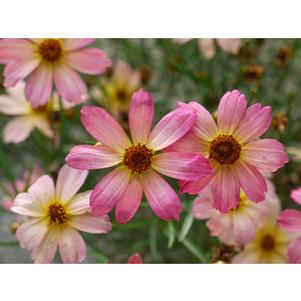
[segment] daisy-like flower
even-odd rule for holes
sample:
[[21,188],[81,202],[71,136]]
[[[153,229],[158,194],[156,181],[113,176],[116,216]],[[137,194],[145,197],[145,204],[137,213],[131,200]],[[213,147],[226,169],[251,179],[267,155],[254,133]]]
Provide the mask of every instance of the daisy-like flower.
[[[53,131],[50,118],[52,112],[56,112],[60,109],[58,96],[54,93],[52,97],[45,106],[34,108],[32,106],[26,99],[24,92],[25,86],[25,82],[20,82],[15,87],[7,89],[8,95],[0,95],[0,112],[6,115],[17,116],[7,123],[3,130],[4,142],[7,143],[20,143],[27,139],[30,134],[33,130],[35,128],[42,132],[42,134],[48,138],[53,138]],[[76,104],[65,101],[67,100],[62,100],[62,102],[64,109],[69,109],[75,106]]]
[[261,227],[266,217],[269,213],[269,204],[276,201],[279,202],[278,198],[275,192],[273,184],[268,180],[268,191],[264,200],[260,205],[250,201],[245,194],[241,190],[238,206],[234,208],[226,213],[222,213],[211,206],[210,195],[208,189],[204,189],[194,201],[193,206],[193,212],[196,219],[208,219],[207,224],[212,236],[217,236],[224,243],[230,245],[243,245],[247,244],[253,240],[257,229]]
[[219,104],[217,114],[217,125],[209,112],[201,105],[193,101],[187,105],[181,102],[180,106],[194,108],[197,113],[197,119],[195,124],[190,132],[177,142],[168,148],[169,151],[192,152],[202,154],[208,158],[214,170],[213,173],[199,181],[182,181],[181,186],[181,192],[187,192],[191,194],[195,194],[199,192],[209,184],[212,206],[224,213],[233,208],[237,207],[241,188],[250,200],[257,203],[264,200],[267,189],[266,181],[262,174],[264,172],[273,172],[284,165],[288,160],[283,145],[274,139],[258,139],[269,128],[272,118],[270,106],[262,106],[258,103],[254,104],[247,108],[247,102],[245,96],[237,90],[225,93]]
[[232,263],[285,263],[288,261],[287,252],[289,244],[293,240],[295,236],[284,230],[277,224],[277,216],[280,211],[280,201],[275,199],[273,203],[270,203],[271,205],[269,209],[269,216],[265,220],[265,222],[263,226],[257,230],[254,240],[245,246],[243,251],[242,251],[233,258]]
[[135,253],[131,255],[128,259],[128,263],[131,264],[142,264],[143,262],[143,261],[140,254],[139,253]]
[[38,178],[34,184],[29,187],[28,192],[18,194],[11,209],[12,211],[28,218],[17,230],[16,235],[22,248],[28,249],[31,253],[32,259],[37,263],[52,263],[58,247],[63,263],[78,263],[83,261],[86,256],[86,244],[77,230],[90,233],[106,233],[111,230],[112,225],[109,220],[108,216],[98,217],[94,217],[90,212],[89,199],[91,192],[87,191],[82,193],[76,194],[86,179],[88,172],[75,170],[65,165],[59,172],[57,182],[55,187],[52,179],[47,175]]
[[97,169],[120,165],[104,177],[93,190],[90,201],[93,215],[105,215],[116,207],[115,215],[118,223],[126,223],[134,216],[140,204],[143,191],[155,215],[162,219],[178,219],[182,208],[179,197],[169,185],[156,171],[174,178],[183,180],[202,179],[212,171],[207,159],[197,154],[191,154],[175,152],[168,152],[157,154],[157,152],[164,149],[179,139],[189,131],[195,121],[196,115],[193,109],[189,107],[181,107],[174,110],[161,119],[151,132],[154,109],[153,96],[141,89],[132,96],[129,111],[129,124],[132,140],[131,142],[115,119],[103,109],[98,107],[81,107],[81,120],[87,131],[99,142],[94,145],[80,145],[72,148],[66,159],[68,165],[74,168],[86,170]]
[[[292,263],[301,263],[301,211],[293,209],[287,209],[282,211],[278,217],[278,222],[280,226],[290,232],[295,233],[298,237],[294,240],[293,240],[289,246],[288,252],[289,262]],[[301,188],[298,188],[291,191],[291,197],[297,204],[301,205]]]
[[102,74],[107,68],[111,66],[111,62],[103,50],[95,48],[86,48],[86,46],[92,43],[96,39],[57,39],[50,38],[46,39],[4,39],[0,40],[0,63],[6,64],[4,72],[4,87],[14,87],[17,83],[26,78],[25,96],[35,108],[46,104],[52,92],[53,85],[55,85],[59,95],[69,101],[77,103],[83,101],[86,97],[87,93],[87,89],[86,85],[76,71],[88,74]]

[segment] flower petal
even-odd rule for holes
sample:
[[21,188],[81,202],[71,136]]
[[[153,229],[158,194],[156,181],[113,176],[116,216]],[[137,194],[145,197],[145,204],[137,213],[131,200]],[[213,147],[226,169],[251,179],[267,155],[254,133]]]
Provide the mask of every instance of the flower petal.
[[71,216],[68,222],[72,227],[77,229],[78,230],[89,233],[106,233],[112,230],[112,225],[108,216],[98,217],[91,215],[91,213],[86,213],[79,215]]
[[202,39],[198,39],[198,45],[199,49],[202,54],[206,59],[210,59],[214,57],[215,53],[215,50],[214,39],[200,38]]
[[234,131],[244,115],[246,111],[247,106],[247,102],[245,96],[241,92],[237,90],[232,90],[234,91],[227,92],[221,99],[218,107],[217,118],[218,127],[221,134],[231,135]]
[[66,158],[67,164],[71,167],[82,170],[92,170],[105,168],[113,166],[121,162],[122,161],[122,157],[111,149],[103,145],[77,145],[71,149],[69,153]]
[[43,135],[47,137],[48,138],[52,138],[54,135],[54,133],[51,127],[51,125],[49,119],[44,115],[40,115],[42,116],[36,116],[32,117],[32,120],[34,127],[41,131]]
[[221,165],[211,183],[211,188],[212,206],[220,211],[220,212],[225,213],[231,209],[236,207],[239,201],[240,189],[239,181],[236,176],[233,170],[232,166],[225,165]]
[[229,53],[233,55],[237,55],[242,45],[242,43],[241,39],[237,38],[220,38],[218,39],[217,40],[217,44],[227,53]]
[[106,214],[112,210],[121,198],[125,191],[129,182],[131,173],[127,167],[122,166],[115,169],[108,174],[104,177],[102,179],[96,186],[91,194],[90,203],[92,209],[92,213],[98,216],[102,216]]
[[245,250],[239,253],[232,259],[232,263],[236,264],[241,263],[246,264],[257,263],[259,262],[260,254],[258,251],[250,250]]
[[209,196],[204,195],[202,194],[195,199],[193,203],[193,214],[196,219],[207,219],[214,215],[217,211],[212,207]]
[[160,150],[165,148],[175,142],[181,138],[190,130],[194,123],[196,118],[196,114],[194,110],[188,107],[179,107],[166,115],[162,118],[154,128],[150,134],[148,142],[148,146],[156,150]]
[[112,61],[107,57],[107,53],[101,49],[93,48],[88,48],[86,49],[82,49],[78,51],[72,51],[67,54],[65,59],[69,66],[81,72],[94,75],[104,73],[107,68],[111,67]]
[[143,262],[143,261],[139,253],[135,253],[131,255],[128,259],[128,263],[131,264],[142,264]]
[[251,218],[249,218],[246,216],[242,214],[237,214],[235,216],[232,220],[233,224],[233,235],[235,242],[239,245],[245,245],[249,243],[254,239],[256,231],[256,228]]
[[81,119],[82,123],[92,137],[106,146],[120,153],[126,148],[130,146],[131,144],[125,132],[113,117],[103,109],[95,106],[90,106],[86,107],[81,107]]
[[77,73],[72,69],[68,65],[60,64],[53,67],[53,73],[55,85],[58,91],[58,94],[68,101],[76,103],[80,103],[87,98],[87,88],[85,83]]
[[287,209],[283,211],[282,211],[279,216],[278,215],[277,221],[283,228],[291,232],[301,232],[301,211],[300,211],[293,209]]
[[288,253],[289,263],[301,263],[301,237],[296,238],[298,239],[293,240],[290,244],[288,248]]
[[243,160],[238,160],[235,164],[234,168],[236,172],[241,186],[246,194],[249,198],[251,200],[257,203],[263,201],[265,198],[265,193],[267,190],[267,185],[265,180],[261,173],[253,166],[252,165],[242,161]]
[[82,39],[78,38],[71,38],[67,39],[64,39],[63,41],[65,50],[78,50],[94,42],[97,39],[91,38],[86,38]]
[[60,170],[59,172],[57,181],[56,186],[56,198],[62,202],[65,203],[72,199],[72,198],[78,191],[81,187],[85,181],[89,171],[85,171],[74,169],[65,164]]
[[42,63],[39,67],[34,70],[28,77],[26,81],[25,93],[26,97],[30,102],[35,109],[39,106],[45,105],[48,101],[50,97],[52,89],[53,77],[52,65],[48,64]]
[[167,182],[159,175],[154,171],[150,169],[143,175],[142,180],[143,189],[147,199],[152,209],[156,215],[160,218],[164,220],[171,220],[169,219],[179,220],[182,209],[181,201],[175,192]]
[[40,217],[44,215],[44,213],[43,209],[39,203],[31,194],[27,193],[19,193],[16,197],[14,201],[13,205],[10,210],[21,215],[23,215],[33,217]]
[[142,87],[139,91],[134,93],[131,100],[130,104],[129,113],[129,125],[132,138],[135,144],[139,142],[145,144],[147,141],[151,128],[153,119],[154,111],[154,102],[152,97],[150,93],[146,92]]
[[123,224],[129,222],[135,214],[140,204],[142,197],[142,195],[143,191],[142,186],[137,177],[133,176],[130,181],[125,191],[118,202],[116,206],[115,213],[115,217],[118,223]]
[[260,171],[269,172],[274,172],[288,162],[288,158],[285,152],[284,147],[281,143],[273,139],[264,139],[252,141],[243,146],[241,154],[244,161],[245,161],[259,169]]
[[297,188],[299,189],[295,189],[291,191],[291,195],[290,196],[297,204],[301,205],[301,188]]
[[242,144],[255,139],[259,137],[266,132],[270,125],[272,120],[272,109],[270,106],[266,106],[262,107],[261,105],[257,103],[249,107],[246,111],[246,113],[235,130],[234,135],[239,141]]
[[193,154],[176,152],[165,152],[154,156],[152,162],[152,167],[158,172],[173,178],[190,181],[196,181],[200,180],[209,175],[212,171],[211,167],[208,160],[204,157],[197,154]]
[[92,191],[90,190],[91,191],[86,191],[82,193],[76,194],[66,205],[66,213],[69,215],[75,215],[84,214],[84,213],[89,211],[90,209],[90,198]]

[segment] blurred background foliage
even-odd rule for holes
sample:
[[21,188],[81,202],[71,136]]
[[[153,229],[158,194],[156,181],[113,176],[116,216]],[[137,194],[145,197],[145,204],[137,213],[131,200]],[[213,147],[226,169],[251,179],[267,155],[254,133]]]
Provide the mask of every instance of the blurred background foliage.
[[[219,100],[224,93],[235,88],[241,90],[246,96],[249,104],[256,102],[266,105],[271,105],[273,109],[273,125],[264,136],[278,139],[298,155],[298,148],[301,153],[301,39],[243,39],[238,55],[230,55],[217,46],[215,56],[208,60],[200,52],[195,39],[181,45],[170,39],[98,39],[94,45],[106,50],[113,63],[113,67],[103,76],[83,76],[91,91],[89,101],[83,105],[95,104],[102,105],[117,116],[127,130],[127,103],[129,99],[129,91],[121,85],[115,93],[120,99],[119,114],[115,109],[106,87],[114,76],[114,69],[119,61],[124,61],[138,74],[139,84],[152,93],[156,105],[155,122],[177,105],[178,100],[188,101],[195,100],[202,104],[212,113],[216,111]],[[139,252],[146,263],[185,263],[214,262],[226,257],[234,249],[219,245],[218,239],[210,236],[205,221],[194,220],[191,211],[193,196],[185,194],[180,196],[184,207],[180,222],[159,220],[153,213],[144,199],[138,213],[128,224],[122,225],[117,224],[112,212],[113,231],[105,235],[94,235],[84,234],[89,250],[86,262],[105,263],[103,262],[124,263],[132,253]],[[55,177],[59,169],[64,163],[64,158],[74,144],[96,143],[86,132],[80,123],[79,106],[73,109],[50,114],[49,117],[56,132],[56,141],[47,139],[39,132],[35,130],[27,140],[20,144],[4,144],[0,138],[0,188],[4,194],[3,188],[5,183],[21,177],[25,170],[37,164],[46,172]],[[12,232],[12,224],[16,219],[15,215],[0,208],[0,262],[31,262],[27,250],[21,250]],[[273,179],[283,207],[296,207],[289,197],[291,189],[301,185],[301,163],[297,160],[291,160],[286,166],[275,173]],[[82,191],[92,188],[109,169],[90,172]],[[0,115],[0,130],[4,127],[10,117]],[[176,181],[168,179],[175,189],[179,189]],[[5,94],[5,89],[1,86],[1,94]]]

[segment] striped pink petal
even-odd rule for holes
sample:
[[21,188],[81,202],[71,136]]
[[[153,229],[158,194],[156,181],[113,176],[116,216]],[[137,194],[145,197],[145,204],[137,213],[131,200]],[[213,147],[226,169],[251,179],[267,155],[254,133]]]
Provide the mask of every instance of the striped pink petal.
[[301,188],[297,188],[299,189],[295,189],[291,191],[291,195],[290,196],[297,204],[301,205]]
[[199,196],[194,200],[193,205],[193,214],[196,219],[207,219],[214,215],[217,211],[212,207],[209,196],[207,197],[203,195],[201,196]]
[[125,132],[114,118],[108,113],[103,109],[98,107],[92,106],[86,107],[81,107],[81,119],[82,123],[91,136],[106,146],[120,153],[126,148],[130,146],[131,144]]
[[95,41],[97,39],[93,38],[86,38],[82,39],[78,38],[71,39],[72,38],[68,39],[64,39],[64,48],[67,50],[78,50],[84,47],[89,45]]
[[247,215],[238,214],[232,219],[233,225],[233,235],[235,242],[239,245],[245,245],[251,242],[255,236],[256,228],[252,219],[246,216]]
[[67,209],[66,207],[67,214],[72,215],[80,215],[85,213],[89,211],[90,209],[90,198],[92,191],[85,191],[85,192],[77,194],[67,203]]
[[139,142],[145,144],[147,141],[152,125],[153,118],[154,112],[154,102],[152,97],[150,93],[146,92],[142,87],[139,91],[134,93],[131,100],[130,104],[129,113],[129,125],[132,138],[135,144]]
[[179,220],[182,207],[180,200],[178,196],[168,183],[158,174],[154,171],[150,169],[143,176],[142,183],[144,192],[149,203],[152,209],[156,215],[160,218],[164,220],[168,220],[172,219],[175,220]]
[[98,216],[102,216],[108,213],[112,210],[123,195],[128,185],[130,178],[130,173],[127,167],[122,166],[115,169],[108,174],[104,177],[102,179],[96,186],[91,194],[90,203],[92,209],[92,213]]
[[293,240],[290,244],[288,248],[288,253],[289,263],[301,263],[301,237],[296,238],[298,239]]
[[282,211],[279,216],[278,215],[277,221],[283,228],[291,232],[300,232],[301,234],[301,211],[300,211],[293,209],[287,209],[283,211]]
[[19,193],[16,197],[14,201],[13,205],[10,210],[21,215],[23,215],[31,217],[40,217],[44,215],[44,211],[42,207],[36,199],[31,194],[27,193]]
[[77,145],[72,148],[66,158],[67,164],[71,167],[82,170],[92,170],[105,168],[113,166],[121,162],[123,157],[119,155],[111,149],[103,145]]

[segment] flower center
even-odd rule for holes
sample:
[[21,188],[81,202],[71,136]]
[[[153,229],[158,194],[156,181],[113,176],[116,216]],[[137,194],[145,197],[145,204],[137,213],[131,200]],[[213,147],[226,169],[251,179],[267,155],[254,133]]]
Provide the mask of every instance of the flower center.
[[153,155],[153,151],[149,149],[143,144],[138,143],[137,145],[133,145],[130,147],[126,148],[123,161],[124,165],[125,165],[134,172],[141,173],[147,170],[151,165],[151,160]]
[[50,225],[54,223],[60,225],[64,224],[66,222],[67,218],[66,213],[64,208],[61,204],[57,204],[57,203],[50,206],[49,207],[48,212],[48,216],[50,221]]
[[274,249],[275,245],[275,241],[273,237],[270,235],[265,235],[261,240],[261,245],[262,249],[267,250],[265,251],[270,251]]
[[43,59],[49,62],[53,62],[58,60],[61,57],[62,51],[61,43],[56,39],[45,39],[41,44],[39,48],[39,52]]
[[233,135],[220,135],[212,141],[210,145],[209,158],[215,159],[215,160],[221,164],[233,164],[239,159],[241,148],[240,144],[231,136]]
[[125,102],[128,98],[127,92],[123,89],[119,89],[118,91],[117,89],[116,95],[119,101],[120,100],[121,102]]

